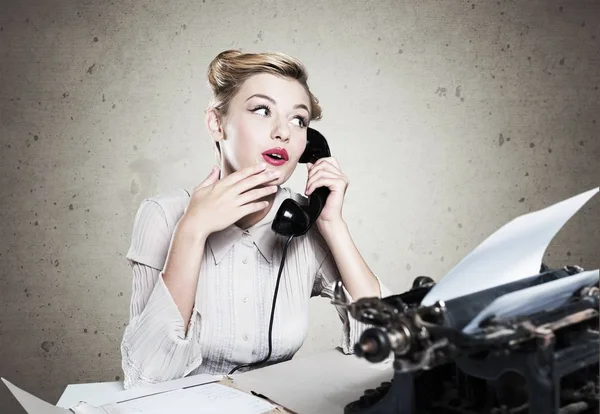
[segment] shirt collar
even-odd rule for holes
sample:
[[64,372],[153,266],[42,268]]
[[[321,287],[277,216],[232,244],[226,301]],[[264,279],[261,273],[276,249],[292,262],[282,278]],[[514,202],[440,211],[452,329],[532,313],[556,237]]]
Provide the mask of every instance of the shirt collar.
[[241,239],[246,237],[257,246],[262,256],[270,263],[273,256],[274,249],[280,236],[271,229],[271,225],[277,211],[286,197],[286,189],[278,187],[274,201],[271,208],[265,217],[245,231],[233,224],[221,231],[213,233],[208,237],[208,241],[213,257],[215,264],[219,264],[233,246]]

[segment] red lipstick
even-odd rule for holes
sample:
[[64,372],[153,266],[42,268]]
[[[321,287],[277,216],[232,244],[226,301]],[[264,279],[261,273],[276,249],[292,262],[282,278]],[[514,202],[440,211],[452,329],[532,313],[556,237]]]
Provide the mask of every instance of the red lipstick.
[[280,166],[284,164],[289,160],[289,156],[286,150],[282,148],[274,148],[267,150],[262,153],[263,159],[269,164],[276,166]]

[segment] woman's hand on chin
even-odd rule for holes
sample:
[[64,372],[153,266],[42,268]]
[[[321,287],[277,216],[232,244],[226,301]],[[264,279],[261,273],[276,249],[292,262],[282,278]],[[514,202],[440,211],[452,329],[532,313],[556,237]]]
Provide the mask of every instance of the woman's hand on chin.
[[277,191],[277,185],[267,185],[279,177],[279,171],[266,170],[266,163],[260,163],[235,172],[222,179],[219,179],[219,168],[215,166],[208,176],[192,192],[190,201],[177,227],[182,231],[189,232],[200,237],[206,238],[212,233],[222,230],[235,223],[247,215],[255,213],[269,206],[268,201],[258,201],[262,198],[269,196]]

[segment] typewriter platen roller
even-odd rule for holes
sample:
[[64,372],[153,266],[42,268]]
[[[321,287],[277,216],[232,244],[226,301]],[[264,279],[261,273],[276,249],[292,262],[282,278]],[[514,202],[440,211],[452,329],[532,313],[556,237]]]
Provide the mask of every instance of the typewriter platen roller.
[[[404,293],[383,298],[365,298],[353,303],[342,303],[341,286],[337,286],[334,303],[345,306],[354,318],[372,326],[364,332],[355,347],[355,354],[374,363],[394,355],[394,377],[376,389],[368,390],[346,406],[345,414],[471,414],[478,413],[501,414],[569,414],[598,412],[599,335],[598,328],[598,308],[599,304],[598,271],[586,272],[577,266],[554,270],[542,266],[540,274],[429,306],[420,306],[421,301],[436,283],[426,276],[415,279],[412,289]],[[556,298],[518,316],[496,313],[486,315],[486,309],[497,300],[520,294],[527,289],[538,289],[542,284],[547,292],[551,286]]]

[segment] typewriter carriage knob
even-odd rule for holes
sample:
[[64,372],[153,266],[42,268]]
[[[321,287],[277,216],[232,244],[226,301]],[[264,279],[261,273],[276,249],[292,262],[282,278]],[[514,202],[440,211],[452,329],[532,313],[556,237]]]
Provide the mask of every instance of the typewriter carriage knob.
[[431,277],[425,276],[419,276],[414,279],[412,286],[413,289],[424,287],[427,287],[435,284],[435,282]]
[[375,363],[383,361],[389,356],[392,351],[398,355],[405,355],[410,349],[411,345],[410,341],[411,335],[410,331],[404,325],[400,325],[398,330],[390,330],[384,331],[379,328],[370,328],[364,331],[359,340],[355,345],[354,349],[355,353],[358,357],[363,357],[370,362]]
[[382,362],[391,353],[391,345],[387,334],[380,329],[376,328],[369,328],[363,332],[358,342],[355,344],[354,349],[356,356],[365,358],[372,363]]

